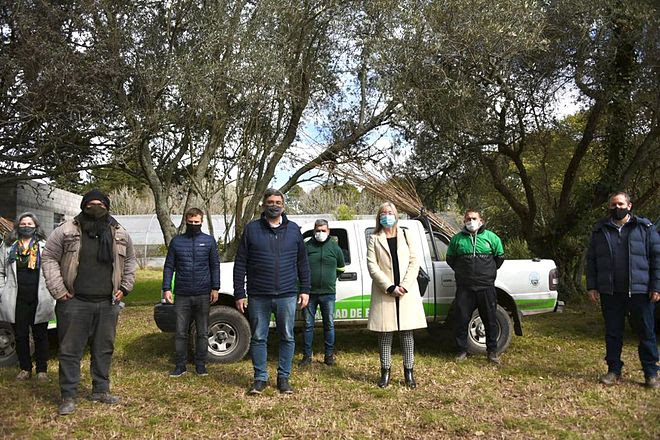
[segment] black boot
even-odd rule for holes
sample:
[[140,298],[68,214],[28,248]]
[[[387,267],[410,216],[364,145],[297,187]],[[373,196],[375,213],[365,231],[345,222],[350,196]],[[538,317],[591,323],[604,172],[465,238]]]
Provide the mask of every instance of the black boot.
[[378,385],[381,388],[385,388],[389,385],[390,379],[390,369],[381,368],[381,376]]
[[412,389],[416,388],[416,383],[413,374],[413,369],[404,368],[404,375],[405,383],[407,387]]

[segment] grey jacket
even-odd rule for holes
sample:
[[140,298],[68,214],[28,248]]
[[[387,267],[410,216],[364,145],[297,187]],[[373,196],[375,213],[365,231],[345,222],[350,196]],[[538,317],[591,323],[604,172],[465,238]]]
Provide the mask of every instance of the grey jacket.
[[[47,286],[54,299],[61,299],[67,292],[75,296],[73,287],[77,275],[81,238],[80,226],[74,218],[66,222],[56,228],[50,235],[42,256],[42,264]],[[111,230],[113,238],[112,250],[113,260],[113,292],[121,290],[127,295],[133,288],[137,263],[131,238],[125,229],[115,221],[111,226]]]
[[[0,321],[15,323],[15,313],[18,290],[16,268],[16,262],[10,263],[8,259],[10,246],[0,246]],[[38,302],[35,318],[35,324],[42,323],[55,319],[54,309],[55,305],[55,301],[48,291],[44,277],[43,265],[42,263],[39,273]],[[40,241],[39,246],[42,257],[45,243]]]

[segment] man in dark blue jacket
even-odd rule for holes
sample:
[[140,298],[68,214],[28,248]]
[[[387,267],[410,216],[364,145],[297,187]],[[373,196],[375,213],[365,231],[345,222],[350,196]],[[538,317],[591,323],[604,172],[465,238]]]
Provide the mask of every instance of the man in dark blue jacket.
[[600,382],[607,385],[613,385],[619,381],[623,365],[621,357],[626,314],[630,313],[631,322],[639,339],[638,351],[645,377],[645,385],[650,388],[660,387],[658,380],[658,350],[654,328],[654,313],[656,304],[660,299],[660,239],[653,224],[646,218],[631,215],[632,204],[628,195],[623,192],[616,192],[609,197],[609,209],[610,217],[600,221],[594,226],[587,256],[587,286],[589,299],[596,304],[600,300],[605,324],[606,354],[605,359],[608,365],[608,372],[600,378]]
[[175,289],[176,297],[174,304],[176,319],[175,348],[175,367],[169,377],[178,377],[186,373],[188,335],[191,319],[194,319],[196,326],[196,344],[195,359],[196,373],[201,376],[207,375],[206,362],[208,347],[208,317],[210,303],[217,301],[220,284],[220,266],[216,240],[211,236],[201,232],[203,212],[196,208],[191,208],[185,213],[186,225],[186,232],[173,238],[169,246],[163,273],[163,290],[165,299],[170,305],[173,301],[171,289],[173,274],[176,273]]
[[[279,190],[267,189],[262,200],[263,212],[260,219],[251,222],[245,227],[234,264],[233,283],[237,309],[244,313],[246,306],[246,293],[249,298],[249,308],[248,312],[252,335],[250,348],[254,372],[254,382],[250,389],[249,394],[260,394],[266,387],[268,382],[267,359],[267,341],[271,312],[275,315],[277,329],[280,336],[277,376],[277,388],[282,393],[289,394],[293,392],[289,379],[295,347],[293,329],[295,317],[296,301],[303,309],[308,305],[310,286],[310,273],[306,250],[298,225],[288,220],[283,213],[285,207],[284,196]],[[245,286],[247,276],[247,293]]]

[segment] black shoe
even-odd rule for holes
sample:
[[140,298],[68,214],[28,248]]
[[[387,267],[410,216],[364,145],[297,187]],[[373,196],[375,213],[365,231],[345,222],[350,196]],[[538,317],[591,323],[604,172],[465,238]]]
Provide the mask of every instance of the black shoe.
[[467,352],[460,352],[455,358],[456,361],[458,362],[462,362],[466,360],[467,360]]
[[614,385],[618,383],[620,379],[620,375],[610,371],[604,375],[599,378],[599,382],[602,384],[610,386],[610,385]]
[[326,355],[324,358],[324,364],[328,366],[335,366],[336,363],[335,358],[333,354],[329,354],[331,355]]
[[187,370],[185,366],[175,366],[174,370],[168,375],[173,378],[179,377],[183,375],[187,372]]
[[280,377],[278,377],[277,382],[277,387],[280,393],[285,394],[293,394],[293,389],[289,383],[289,382],[288,378]]
[[501,361],[496,352],[489,352],[488,351],[487,356],[488,361],[494,364],[499,365],[501,364]]
[[267,386],[267,381],[255,380],[252,385],[248,393],[252,395],[256,395],[260,394],[264,391]]
[[381,388],[385,388],[389,385],[390,379],[390,369],[381,368],[381,376],[379,381],[378,382],[378,386]]
[[311,365],[312,361],[312,360],[311,356],[303,356],[303,357],[299,363],[298,364],[299,367],[306,367]]
[[206,366],[202,364],[198,365],[196,365],[196,374],[199,376],[208,376],[208,372]]
[[407,387],[412,389],[416,388],[417,385],[415,381],[413,373],[413,369],[411,367],[410,369],[404,368],[404,375],[405,383]]
[[58,411],[59,415],[63,416],[65,415],[69,415],[75,412],[76,408],[76,404],[75,399],[71,398],[64,398],[59,406]]
[[95,402],[99,402],[110,405],[114,405],[120,403],[121,400],[119,396],[113,395],[108,392],[94,392],[89,396],[88,400]]
[[645,377],[645,387],[649,388],[650,389],[656,389],[660,388],[660,380],[659,382],[658,377],[657,375],[655,376],[649,376]]

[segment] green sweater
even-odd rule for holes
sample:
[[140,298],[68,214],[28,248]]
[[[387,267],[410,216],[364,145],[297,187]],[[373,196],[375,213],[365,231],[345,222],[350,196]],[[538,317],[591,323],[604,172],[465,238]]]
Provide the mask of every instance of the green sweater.
[[309,239],[305,244],[307,252],[311,275],[311,294],[336,294],[336,279],[345,269],[344,257],[341,249],[333,237],[329,237],[325,242],[320,243],[313,238]]

